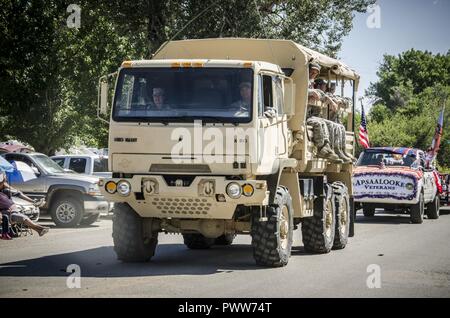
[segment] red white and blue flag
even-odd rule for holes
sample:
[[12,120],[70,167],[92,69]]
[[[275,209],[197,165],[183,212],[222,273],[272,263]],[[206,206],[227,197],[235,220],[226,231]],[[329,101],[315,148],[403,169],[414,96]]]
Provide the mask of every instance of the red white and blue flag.
[[369,138],[367,127],[367,122],[365,114],[363,105],[361,105],[361,122],[359,132],[359,143],[362,147],[366,149],[370,147],[370,143]]

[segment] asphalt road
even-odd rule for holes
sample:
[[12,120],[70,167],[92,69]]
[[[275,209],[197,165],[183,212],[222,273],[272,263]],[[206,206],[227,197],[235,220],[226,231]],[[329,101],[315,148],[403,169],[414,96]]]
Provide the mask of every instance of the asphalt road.
[[[345,249],[324,255],[311,255],[303,250],[300,231],[296,230],[294,249],[288,266],[283,268],[264,268],[256,266],[253,260],[249,236],[238,236],[231,247],[215,247],[209,250],[197,251],[189,250],[184,246],[180,235],[160,235],[160,241],[155,256],[150,263],[128,264],[117,261],[112,245],[111,231],[112,220],[104,219],[92,226],[78,229],[52,229],[47,235],[41,238],[36,235],[8,241],[0,241],[0,297],[221,297],[446,297],[450,297],[450,215],[446,213],[438,220],[426,220],[420,225],[410,224],[408,215],[380,214],[370,220],[358,214],[356,235]],[[66,270],[70,264],[77,264],[81,271],[80,288],[67,288],[68,274]],[[368,276],[371,283],[375,273],[372,268],[380,269],[380,288],[369,288],[367,284]],[[69,278],[69,282],[78,282]]]

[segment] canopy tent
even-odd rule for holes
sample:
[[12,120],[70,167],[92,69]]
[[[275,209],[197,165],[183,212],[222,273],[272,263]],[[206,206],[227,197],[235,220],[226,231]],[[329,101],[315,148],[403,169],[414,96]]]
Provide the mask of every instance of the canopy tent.
[[30,166],[23,162],[17,161],[12,161],[10,165],[14,168],[10,171],[6,173],[8,180],[10,183],[19,182],[26,182],[37,178],[36,174]]

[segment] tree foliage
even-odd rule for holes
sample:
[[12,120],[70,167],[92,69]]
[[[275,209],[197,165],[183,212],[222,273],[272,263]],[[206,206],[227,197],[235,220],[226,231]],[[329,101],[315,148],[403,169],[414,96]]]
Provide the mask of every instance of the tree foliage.
[[447,133],[450,115],[449,101],[450,97],[450,52],[445,55],[438,54],[434,55],[428,52],[409,50],[396,57],[392,56],[386,56],[378,71],[379,80],[371,85],[367,93],[378,100],[372,108],[369,115],[368,127],[372,146],[400,146],[420,148],[426,150],[431,144],[434,134],[438,117],[445,102],[446,110],[444,118],[444,132],[441,142],[441,148],[437,158],[440,165],[446,167],[450,167],[450,137]]
[[[348,0],[344,1],[328,0],[309,1],[297,0],[138,0],[134,1],[108,0],[80,0],[76,2],[81,8],[81,29],[69,29],[66,24],[68,2],[61,0],[28,0],[1,0],[0,13],[0,103],[0,140],[15,138],[29,143],[39,151],[51,154],[57,149],[70,146],[78,141],[94,146],[105,147],[107,142],[107,125],[96,118],[97,83],[100,76],[114,72],[123,60],[149,58],[161,44],[168,40],[183,27],[192,22],[179,36],[180,39],[189,38],[231,37],[280,38],[291,39],[331,55],[336,55],[344,37],[351,29],[354,12],[363,12],[375,0]],[[205,10],[204,14],[197,18]]]
[[376,83],[372,83],[368,90],[367,94],[376,99],[380,99],[390,110],[394,110],[398,107],[401,107],[408,102],[407,98],[412,94],[417,94],[422,92],[427,88],[439,84],[450,86],[450,51],[443,55],[440,54],[434,55],[430,52],[411,49],[397,56],[385,55],[377,73],[379,79]]

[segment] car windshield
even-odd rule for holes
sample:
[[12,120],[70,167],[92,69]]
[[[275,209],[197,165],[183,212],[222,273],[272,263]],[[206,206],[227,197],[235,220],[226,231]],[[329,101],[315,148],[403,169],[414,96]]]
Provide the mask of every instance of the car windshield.
[[136,68],[124,69],[120,72],[115,97],[113,113],[113,119],[117,121],[144,121],[157,122],[202,120],[206,121],[236,123],[243,122],[250,122],[252,113],[253,70],[245,68],[163,68]]
[[362,166],[379,165],[382,163],[386,166],[396,166],[415,167],[417,163],[415,156],[408,155],[404,155],[397,153],[384,150],[365,150],[361,155],[357,162],[356,166]]
[[34,155],[33,157],[35,161],[39,164],[39,166],[47,172],[51,174],[56,173],[65,173],[64,169],[62,168],[50,158],[44,155]]

